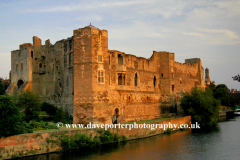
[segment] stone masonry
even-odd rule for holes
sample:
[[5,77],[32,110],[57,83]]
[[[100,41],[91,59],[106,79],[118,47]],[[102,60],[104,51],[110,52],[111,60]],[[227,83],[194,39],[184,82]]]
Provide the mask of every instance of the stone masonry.
[[175,62],[174,53],[154,51],[150,58],[138,57],[115,50],[108,50],[108,34],[107,30],[101,30],[91,25],[85,27],[73,31],[73,36],[69,38],[61,40],[52,45],[49,40],[45,40],[45,45],[41,45],[41,39],[35,36],[33,38],[33,44],[29,43],[21,44],[19,50],[12,51],[11,80],[11,84],[6,92],[12,96],[19,91],[23,91],[27,89],[41,96],[42,100],[55,105],[64,109],[65,112],[73,116],[73,123],[116,123],[137,120],[145,120],[163,117],[165,113],[176,112],[179,108],[179,104],[181,97],[181,93],[190,91],[194,86],[205,87],[204,71],[200,58],[186,59],[184,63]]

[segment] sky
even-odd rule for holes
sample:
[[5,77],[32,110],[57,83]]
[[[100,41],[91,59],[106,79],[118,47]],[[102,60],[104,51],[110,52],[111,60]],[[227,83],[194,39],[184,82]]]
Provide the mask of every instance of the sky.
[[19,45],[25,43],[32,43],[32,37],[37,36],[42,39],[42,45],[48,38],[53,45],[55,42],[73,36],[73,30],[87,26],[91,23],[95,27],[108,30],[108,48],[111,50],[118,50],[127,54],[132,54],[141,57],[150,58],[154,51],[165,51],[175,53],[175,61],[184,63],[185,59],[194,58],[201,58],[203,68],[209,68],[210,79],[217,84],[226,84],[229,89],[240,89],[240,82],[233,81],[232,77],[240,73],[240,0],[68,0],[70,1],[62,0],[0,0],[0,77],[4,78],[9,77],[9,72],[11,69],[11,51],[19,49]]

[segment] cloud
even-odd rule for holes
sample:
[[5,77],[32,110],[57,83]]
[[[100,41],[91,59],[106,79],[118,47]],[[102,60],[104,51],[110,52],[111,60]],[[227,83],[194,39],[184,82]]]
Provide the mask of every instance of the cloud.
[[229,30],[225,30],[211,29],[202,29],[198,28],[197,30],[201,31],[202,32],[213,33],[217,33],[224,34],[229,37],[233,39],[239,39],[238,34],[237,36],[235,32],[234,34],[234,32]]
[[101,21],[104,19],[100,16],[95,14],[94,15],[92,14],[90,15],[86,15],[77,17],[76,20],[85,21],[89,22],[94,21]]
[[47,7],[46,9],[46,7],[38,9],[28,9],[20,12],[27,13],[44,12],[68,12],[80,10],[85,11],[85,10],[94,9],[114,7],[123,7],[135,5],[147,3],[149,2],[142,0],[144,1],[121,1],[117,2],[111,1],[104,2],[100,1],[95,1],[95,3],[82,3],[71,5],[57,6]]
[[204,37],[204,35],[199,33],[189,32],[182,32],[181,34],[185,35],[194,36],[200,37]]

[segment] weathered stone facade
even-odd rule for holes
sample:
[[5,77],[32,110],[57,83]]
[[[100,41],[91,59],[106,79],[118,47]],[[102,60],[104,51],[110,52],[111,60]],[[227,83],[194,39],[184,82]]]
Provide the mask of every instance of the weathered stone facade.
[[13,94],[14,90],[23,90],[28,88],[34,93],[41,95],[42,99],[63,108],[67,112],[73,116],[74,123],[117,123],[121,121],[143,120],[163,117],[165,113],[172,112],[176,112],[182,92],[190,91],[194,86],[205,87],[204,72],[200,58],[186,59],[184,63],[175,62],[174,57],[174,53],[154,51],[150,59],[139,57],[114,50],[108,50],[108,34],[107,30],[101,30],[91,25],[73,31],[73,37],[56,42],[53,46],[48,39],[42,46],[41,41],[38,37],[33,37],[33,45],[29,43],[20,45],[20,49],[12,52],[12,83],[8,89],[8,94]]

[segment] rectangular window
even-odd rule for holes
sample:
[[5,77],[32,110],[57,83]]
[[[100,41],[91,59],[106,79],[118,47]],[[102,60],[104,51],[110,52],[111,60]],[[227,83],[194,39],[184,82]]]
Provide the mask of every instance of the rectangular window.
[[23,63],[21,63],[20,70],[23,70]]
[[138,69],[138,62],[134,61],[134,69]]
[[31,56],[33,59],[33,51],[31,51]]
[[123,56],[120,54],[118,54],[118,64],[123,64]]
[[98,71],[98,83],[104,83],[104,79],[105,75],[104,76],[104,71]]
[[172,85],[172,90],[174,93],[174,85]]
[[98,62],[102,62],[102,55],[98,55]]

